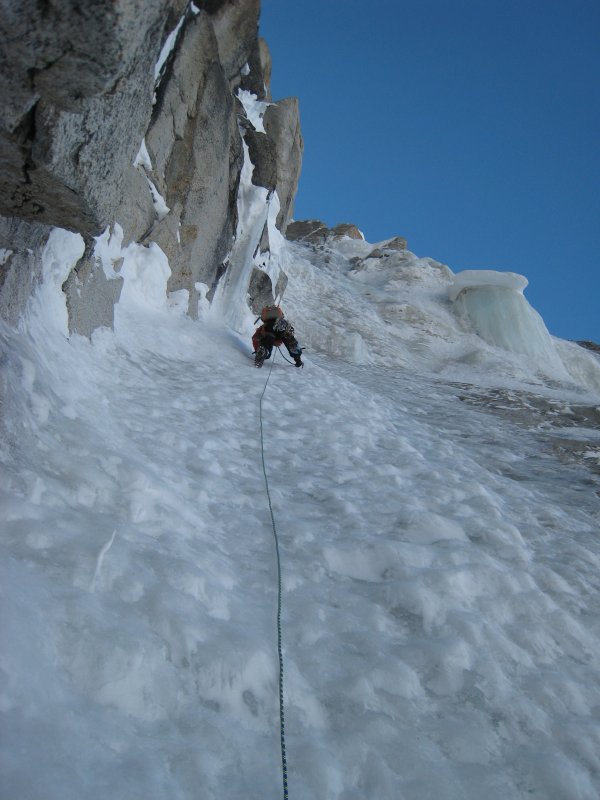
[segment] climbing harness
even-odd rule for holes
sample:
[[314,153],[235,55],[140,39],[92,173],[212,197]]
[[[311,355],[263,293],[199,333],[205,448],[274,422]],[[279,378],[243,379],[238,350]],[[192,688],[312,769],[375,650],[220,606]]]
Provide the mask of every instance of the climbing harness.
[[280,722],[280,732],[283,790],[283,800],[288,800],[288,786],[285,735],[283,689],[283,667],[281,615],[282,607],[282,587],[281,566],[278,535],[273,510],[265,462],[262,405],[271,374],[275,357],[274,352],[271,365],[259,402],[260,416],[260,429],[262,466],[275,544],[278,575],[277,636],[277,642],[279,666],[279,700]]

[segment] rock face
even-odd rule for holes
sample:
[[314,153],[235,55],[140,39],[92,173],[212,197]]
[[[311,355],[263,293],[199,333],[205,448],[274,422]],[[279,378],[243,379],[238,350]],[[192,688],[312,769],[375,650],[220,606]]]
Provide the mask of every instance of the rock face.
[[300,129],[298,102],[296,98],[287,98],[267,107],[264,119],[264,125],[267,135],[273,140],[275,147],[277,178],[277,190],[281,206],[276,225],[284,232],[293,213],[293,203],[300,174],[303,148],[303,141]]
[[404,251],[407,249],[407,240],[402,237],[395,237],[392,239],[383,243],[377,248],[372,251],[368,257],[371,258],[385,258],[390,256],[391,254]]
[[349,223],[340,223],[332,228],[328,228],[325,223],[319,220],[309,220],[305,221],[296,221],[288,225],[286,232],[287,238],[292,241],[302,241],[314,244],[321,244],[329,239],[338,239],[346,237],[360,240],[364,239],[363,235],[356,225]]
[[3,119],[0,134],[0,214],[87,233],[97,233],[112,221],[112,213],[121,196],[128,171],[150,117],[153,86],[153,66],[163,29],[165,8],[162,0],[104,0],[90,5],[71,0],[52,5],[34,0],[17,3],[4,4],[2,22],[4,47],[1,54]]
[[274,304],[277,297],[282,295],[287,284],[288,277],[282,272],[274,288],[266,272],[254,267],[249,285],[248,292],[250,307],[255,314],[259,315],[261,310],[264,306]]
[[[117,223],[124,229],[124,243],[158,244],[168,257],[172,273],[168,289],[189,291],[191,314],[197,306],[196,283],[214,287],[228,268],[228,257],[236,237],[240,177],[244,159],[244,139],[254,168],[252,182],[278,194],[281,206],[276,225],[285,233],[300,172],[302,148],[297,101],[289,98],[266,107],[264,133],[251,123],[236,95],[240,88],[253,93],[259,100],[270,101],[270,56],[265,42],[258,37],[259,0],[96,0],[92,5],[70,0],[50,4],[43,0],[5,4],[0,21],[2,37],[0,92],[3,107],[0,142],[0,314],[14,323],[40,275],[40,250],[54,225],[82,234],[87,251],[65,284],[72,330],[88,335],[97,325],[111,325],[120,281],[107,281],[93,254],[94,237]],[[261,252],[268,248],[268,238],[263,237]]]
[[332,230],[333,238],[341,238],[346,237],[359,240],[363,240],[364,238],[362,233],[357,226],[351,223],[342,223],[335,226]]
[[322,243],[330,236],[331,232],[324,222],[317,220],[306,220],[302,221],[295,221],[289,224],[286,230],[286,237],[291,241],[300,241],[314,244],[318,244]]
[[27,300],[41,279],[42,269],[41,251],[52,229],[43,225],[32,225],[18,218],[0,218],[0,316],[14,326]]
[[172,270],[168,290],[187,289],[193,296],[195,282],[211,283],[218,267],[225,259],[235,232],[237,190],[243,157],[242,144],[236,116],[244,111],[231,93],[220,62],[217,41],[209,15],[201,12],[184,27],[169,71],[159,88],[155,110],[145,138],[150,163],[139,167],[165,200],[170,212],[163,218],[155,217],[148,232],[136,231],[144,242],[156,241],[167,256]]
[[66,296],[70,330],[89,337],[97,327],[106,326],[106,319],[112,319],[114,304],[118,301],[123,283],[122,278],[115,278],[107,279],[101,264],[94,256],[89,248],[69,275],[63,287]]
[[577,343],[578,345],[595,353],[600,354],[600,345],[592,341],[588,340],[578,340]]
[[234,88],[240,85],[243,67],[249,62],[252,53],[257,45],[257,34],[260,9],[260,0],[202,0],[198,5],[207,12],[211,19],[217,42],[220,61],[226,80],[231,81]]

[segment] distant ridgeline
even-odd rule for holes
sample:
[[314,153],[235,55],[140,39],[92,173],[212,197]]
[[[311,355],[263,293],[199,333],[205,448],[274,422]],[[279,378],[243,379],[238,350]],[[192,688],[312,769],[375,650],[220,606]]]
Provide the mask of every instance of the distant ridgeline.
[[[63,228],[81,235],[83,255],[73,266],[65,282],[70,330],[89,335],[97,325],[113,325],[113,309],[122,288],[117,249],[112,266],[95,254],[96,237],[117,232],[121,247],[158,245],[167,257],[171,271],[168,290],[188,292],[188,314],[196,316],[199,301],[211,300],[219,284],[239,278],[232,255],[239,230],[241,193],[254,186],[252,225],[246,227],[245,253],[254,265],[242,275],[253,306],[273,299],[286,276],[259,269],[267,262],[272,239],[286,232],[301,167],[303,146],[295,97],[272,103],[269,88],[271,64],[267,45],[258,35],[260,0],[146,0],[142,15],[134,0],[101,0],[92,7],[70,0],[51,6],[41,0],[28,0],[7,5],[2,15],[1,89],[2,106],[0,180],[0,316],[15,324],[42,275],[44,248],[53,227]],[[243,168],[247,163],[248,180],[244,183]]]

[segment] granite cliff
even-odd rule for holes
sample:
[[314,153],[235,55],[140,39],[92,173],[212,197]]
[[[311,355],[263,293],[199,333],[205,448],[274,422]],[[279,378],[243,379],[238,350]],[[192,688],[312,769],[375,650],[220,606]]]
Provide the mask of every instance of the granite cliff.
[[[117,274],[109,276],[95,252],[96,240],[104,231],[122,231],[122,244],[158,245],[168,258],[171,270],[168,291],[188,291],[188,314],[196,316],[200,289],[211,300],[220,281],[235,280],[236,261],[230,257],[238,235],[240,182],[245,159],[251,161],[251,183],[265,188],[262,233],[255,223],[244,253],[268,255],[270,247],[267,217],[272,199],[277,198],[276,228],[283,234],[290,219],[300,170],[303,146],[296,98],[272,102],[269,85],[271,65],[267,44],[258,35],[260,0],[97,0],[93,3],[68,0],[53,5],[37,0],[8,4],[0,21],[2,37],[0,93],[4,112],[0,130],[0,316],[15,325],[41,275],[41,253],[54,226],[81,234],[86,250],[64,284],[71,330],[88,336],[97,326],[110,326],[122,283]],[[258,260],[252,272],[244,271],[253,305],[269,299],[285,284],[284,274],[276,288]],[[248,112],[244,97],[264,110],[258,119]]]

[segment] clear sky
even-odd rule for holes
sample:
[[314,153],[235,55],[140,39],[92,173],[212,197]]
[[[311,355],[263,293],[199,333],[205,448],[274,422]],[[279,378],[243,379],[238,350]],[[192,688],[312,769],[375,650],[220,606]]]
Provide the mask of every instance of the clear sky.
[[555,336],[600,341],[600,0],[370,0],[262,0],[260,31],[270,47],[273,63],[272,90],[274,99],[299,96],[305,158],[294,213],[295,219],[320,218],[330,225],[353,221],[372,243],[398,234],[407,237],[411,251],[446,263],[454,271],[481,268],[514,271],[530,278],[525,294]]

